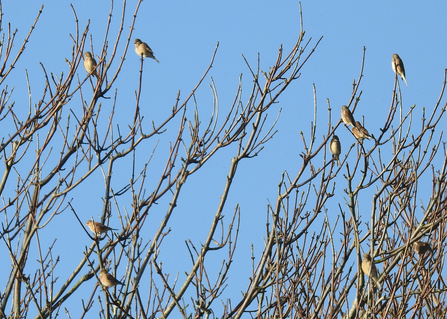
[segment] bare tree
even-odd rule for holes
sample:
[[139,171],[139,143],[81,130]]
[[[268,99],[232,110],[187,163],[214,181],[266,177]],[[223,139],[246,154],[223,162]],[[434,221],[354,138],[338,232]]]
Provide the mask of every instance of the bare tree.
[[[285,53],[280,46],[276,62],[266,72],[246,61],[252,82],[247,99],[242,94],[242,78],[230,108],[221,118],[217,89],[209,74],[218,50],[218,44],[202,77],[184,100],[178,96],[170,114],[159,123],[148,123],[144,116],[143,87],[145,61],[141,58],[140,79],[135,95],[131,124],[114,115],[121,89],[115,86],[122,72],[124,60],[133,44],[133,28],[138,15],[140,1],[136,6],[128,35],[124,34],[125,9],[116,39],[110,40],[112,5],[101,51],[96,57],[95,72],[82,70],[83,57],[88,48],[89,25],[80,26],[73,6],[76,28],[71,59],[66,59],[68,72],[57,75],[48,72],[43,64],[45,83],[38,103],[29,102],[27,116],[17,109],[9,81],[11,72],[23,53],[43,9],[39,13],[16,57],[10,55],[17,42],[15,32],[4,34],[2,44],[0,120],[7,133],[2,137],[0,152],[4,170],[0,185],[3,203],[0,211],[5,217],[1,230],[2,248],[10,257],[11,267],[5,271],[0,302],[0,316],[4,318],[36,317],[45,318],[78,312],[82,318],[98,314],[102,318],[165,318],[171,316],[187,318],[335,318],[438,318],[446,315],[444,269],[446,181],[446,151],[439,128],[446,109],[441,103],[445,87],[429,115],[414,106],[404,112],[397,74],[388,114],[381,125],[380,134],[367,142],[355,132],[369,126],[360,111],[364,56],[359,77],[345,103],[359,123],[349,128],[339,118],[341,107],[328,105],[327,132],[321,132],[322,123],[313,118],[310,134],[303,133],[300,167],[294,177],[286,171],[280,176],[276,201],[267,207],[265,243],[260,256],[252,256],[252,272],[242,293],[227,299],[222,297],[227,286],[242,280],[231,274],[239,237],[250,233],[249,227],[240,223],[241,207],[231,207],[228,197],[236,176],[241,173],[240,163],[262,155],[280,126],[267,120],[269,115],[280,116],[274,108],[280,97],[300,75],[321,40],[306,39],[303,24],[291,51]],[[182,276],[186,264],[177,267],[177,273],[166,273],[160,254],[173,249],[165,242],[170,238],[173,218],[179,211],[181,194],[196,173],[213,164],[212,159],[221,157],[225,149],[232,152],[231,165],[206,236],[198,242],[187,238],[185,246],[190,258],[190,269]],[[62,216],[76,216],[68,237],[86,245],[75,265],[61,267],[59,256],[72,248],[59,248],[55,234]],[[88,217],[77,208],[77,199],[100,182],[103,186],[102,211]],[[337,130],[347,130],[359,139],[351,145],[343,144],[339,167],[330,153],[329,143]],[[196,92],[209,78],[214,112],[208,119],[200,113],[198,105],[205,102],[196,99]],[[156,179],[152,173],[152,157],[160,154],[166,159]],[[167,152],[157,147],[159,139],[166,135],[169,141]],[[421,197],[421,188],[430,181],[431,197]],[[150,144],[154,150],[142,165],[139,161]],[[130,167],[130,174],[120,174],[120,167]],[[161,207],[162,215],[152,219],[153,212]],[[373,265],[361,268],[370,256]],[[374,267],[378,268],[377,279],[371,273]],[[112,216],[119,226],[109,223]],[[231,209],[232,216],[223,215]]]

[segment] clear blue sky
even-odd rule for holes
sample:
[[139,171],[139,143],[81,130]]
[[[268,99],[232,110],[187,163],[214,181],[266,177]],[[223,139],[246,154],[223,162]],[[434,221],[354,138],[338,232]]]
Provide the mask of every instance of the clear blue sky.
[[[302,76],[282,97],[277,107],[283,109],[277,127],[279,131],[257,158],[242,163],[228,202],[226,216],[230,217],[237,202],[241,208],[241,230],[235,264],[229,275],[241,278],[232,282],[221,299],[237,296],[246,286],[251,267],[251,242],[259,255],[265,233],[266,204],[275,202],[281,174],[286,170],[293,176],[300,167],[303,147],[299,133],[303,131],[308,138],[310,134],[310,122],[313,118],[313,83],[317,90],[318,116],[317,145],[327,131],[327,98],[333,107],[334,122],[338,119],[340,106],[350,101],[353,79],[358,79],[364,45],[366,52],[362,98],[355,114],[365,115],[365,123],[370,133],[377,134],[390,106],[394,81],[391,65],[392,53],[399,53],[405,65],[408,87],[401,82],[404,111],[415,103],[419,110],[424,107],[431,111],[439,95],[447,62],[447,21],[445,17],[447,2],[387,1],[375,2],[353,1],[303,1],[302,6],[306,39],[312,37],[310,49],[322,35],[321,43],[302,71]],[[255,66],[259,52],[263,71],[275,62],[280,44],[287,53],[295,44],[300,28],[298,1],[143,1],[132,38],[140,38],[151,46],[160,63],[150,60],[144,62],[142,110],[148,130],[152,120],[159,121],[171,113],[179,89],[183,101],[205,71],[217,42],[220,43],[214,66],[197,95],[198,105],[203,124],[211,114],[212,96],[208,86],[213,76],[218,92],[222,119],[232,103],[240,77],[243,73],[244,97],[248,96],[252,81],[242,55]],[[172,232],[163,244],[176,249],[163,249],[160,256],[165,272],[171,272],[171,279],[179,272],[181,276],[191,268],[184,242],[189,238],[198,246],[204,240],[221,195],[234,149],[229,149],[208,163],[201,173],[191,177],[170,226]],[[74,18],[68,1],[44,1],[45,8],[27,47],[11,78],[15,87],[13,98],[27,112],[28,96],[24,69],[28,70],[31,84],[33,105],[39,101],[44,81],[40,61],[48,71],[57,74],[67,71],[66,57],[70,60],[72,47],[70,34],[76,34]],[[70,212],[60,218],[61,234],[71,233],[70,238],[59,235],[54,250],[61,255],[59,284],[65,281],[64,267],[72,268],[82,257],[83,248],[91,244]],[[134,52],[133,40],[128,49],[121,76],[114,87],[118,90],[117,114],[123,127],[133,119],[134,93],[138,85],[140,60]],[[110,6],[108,1],[81,1],[75,4],[81,33],[89,20],[95,55],[100,53]],[[3,4],[3,30],[7,30],[6,20],[18,31],[13,54],[18,50],[40,8],[39,1],[27,3],[13,1]],[[103,182],[101,172],[91,178],[92,190],[81,188],[72,203],[84,219],[97,218],[102,208]],[[161,137],[150,171],[156,181],[167,152],[169,138],[175,135],[178,125],[175,121],[166,137]],[[122,55],[136,1],[128,1],[122,39],[118,55]],[[110,40],[112,47],[122,12],[122,4],[115,0]],[[155,221],[147,227],[148,233],[153,232],[167,208],[161,201],[149,216]],[[345,151],[354,141],[354,137],[341,125],[337,131]],[[344,203],[341,193],[327,209],[337,216],[339,203]],[[128,182],[129,171],[124,168],[122,180],[114,187],[119,188]],[[147,154],[138,164],[143,165],[155,145],[154,141],[147,144]],[[363,214],[369,217],[371,199],[365,198]],[[130,202],[120,202],[121,208],[131,211]],[[80,103],[69,105],[76,113],[81,111]],[[116,215],[111,218],[111,227],[119,227]],[[60,247],[72,247],[69,254],[60,253]],[[77,72],[82,80],[86,75],[81,65]],[[111,108],[109,100],[102,101],[104,109]],[[272,109],[269,119],[273,121],[277,115]],[[49,245],[54,238],[40,238]],[[421,112],[416,110],[414,121],[419,120]],[[340,192],[343,188],[343,179],[340,175]],[[79,241],[74,243],[71,236],[78,236]],[[70,302],[79,304],[78,297]],[[0,128],[2,136],[9,134]],[[192,104],[189,115],[192,121]],[[222,261],[216,257],[217,266]],[[1,267],[10,268],[6,262]],[[10,260],[5,254],[1,259]]]

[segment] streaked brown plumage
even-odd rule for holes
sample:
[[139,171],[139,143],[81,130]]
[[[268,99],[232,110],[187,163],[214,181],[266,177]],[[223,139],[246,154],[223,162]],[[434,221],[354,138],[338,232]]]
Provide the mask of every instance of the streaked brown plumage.
[[95,69],[97,65],[96,60],[92,57],[91,53],[87,51],[87,52],[84,53],[85,58],[83,63],[86,70],[88,74],[91,74],[97,77],[98,77],[98,74],[96,69]]
[[330,151],[332,154],[334,159],[337,160],[337,164],[340,166],[341,165],[340,163],[339,156],[341,152],[341,144],[337,135],[333,135],[333,137],[330,143]]
[[107,287],[108,288],[113,287],[117,285],[124,285],[113,276],[107,272],[103,269],[99,271],[99,278],[103,286]]
[[398,54],[394,53],[392,59],[392,67],[393,71],[399,75],[404,81],[407,86],[407,83],[405,75],[405,70],[404,65],[401,59]]
[[363,272],[370,278],[371,278],[375,285],[380,289],[381,286],[378,281],[379,275],[378,271],[374,264],[374,262],[371,257],[368,253],[364,253],[361,267]]
[[356,139],[357,139],[361,144],[364,138],[365,138],[362,133],[358,130],[358,128],[354,126],[352,129],[352,132]]
[[155,57],[152,50],[147,44],[148,43],[143,42],[139,39],[138,38],[134,40],[135,46],[135,51],[139,56],[148,57],[153,59],[159,63],[159,60],[155,58]]
[[91,231],[97,235],[99,235],[105,233],[106,233],[111,230],[115,230],[115,229],[108,227],[98,222],[95,222],[91,220],[87,220],[86,224]]
[[344,123],[349,126],[349,125],[354,126],[355,126],[355,121],[353,115],[349,109],[348,109],[346,105],[343,105],[342,108],[341,113],[341,117]]
[[[365,138],[369,139],[372,138],[368,131],[363,127],[359,121],[356,121],[355,124],[356,131],[353,127],[353,132],[357,139],[361,138],[362,140]],[[354,132],[355,131],[357,132],[357,137],[356,134]]]
[[413,243],[413,248],[415,251],[419,256],[424,254],[428,251],[432,251],[430,244],[420,241],[418,241]]

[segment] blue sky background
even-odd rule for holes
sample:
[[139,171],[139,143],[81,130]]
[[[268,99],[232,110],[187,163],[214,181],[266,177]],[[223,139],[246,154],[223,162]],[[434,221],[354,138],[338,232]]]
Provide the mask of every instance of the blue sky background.
[[[277,127],[278,132],[257,158],[242,162],[226,207],[226,226],[237,202],[241,209],[241,231],[231,276],[236,280],[230,283],[222,299],[240,296],[240,291],[246,288],[251,268],[251,243],[259,255],[264,244],[266,204],[275,202],[281,175],[286,170],[293,177],[301,167],[303,147],[299,133],[303,131],[308,140],[313,116],[313,83],[316,87],[318,108],[316,144],[321,143],[327,131],[327,98],[333,109],[333,124],[338,120],[340,107],[350,101],[353,79],[358,79],[364,46],[366,54],[361,100],[355,114],[365,115],[365,123],[370,133],[377,135],[390,107],[394,82],[391,59],[393,53],[399,53],[405,65],[408,87],[401,82],[404,113],[415,103],[414,124],[418,129],[423,106],[430,112],[439,96],[447,65],[446,2],[387,1],[377,2],[351,1],[302,1],[305,39],[312,38],[309,49],[323,36],[317,49],[303,69],[301,77],[281,96],[279,104],[270,111],[269,122],[273,123],[280,108],[281,114]],[[116,118],[124,129],[132,119],[139,76],[140,60],[134,51],[133,40],[138,37],[150,45],[160,63],[145,59],[141,108],[148,131],[151,121],[159,122],[170,114],[179,90],[183,102],[209,65],[217,41],[219,46],[214,65],[197,94],[198,107],[203,124],[207,123],[212,111],[212,95],[208,85],[213,77],[219,97],[221,123],[234,98],[241,73],[244,99],[249,96],[252,80],[241,54],[255,67],[260,53],[261,69],[266,71],[275,61],[281,44],[288,53],[294,46],[300,30],[299,6],[297,1],[143,1],[120,77],[113,88],[117,90]],[[208,163],[203,170],[189,179],[170,224],[171,234],[164,241],[159,259],[163,262],[164,272],[184,278],[184,272],[191,269],[184,240],[191,239],[198,247],[205,237],[221,196],[235,148],[230,147]],[[13,97],[16,102],[16,113],[20,109],[27,113],[28,99],[25,70],[29,73],[33,105],[40,99],[44,81],[40,61],[48,72],[59,74],[68,70],[65,58],[70,60],[73,43],[69,35],[76,33],[72,10],[68,1],[45,1],[43,13],[24,52],[7,84],[15,87]],[[67,279],[63,269],[72,269],[82,257],[84,247],[92,244],[69,211],[58,217],[59,221],[50,236],[41,239],[41,244],[49,246],[57,236],[55,250],[61,257],[58,273],[61,283]],[[95,55],[100,53],[111,3],[105,1],[74,2],[81,33],[89,20]],[[12,1],[3,4],[3,32],[7,31],[7,20],[13,29],[18,28],[13,54],[17,52],[36,16],[42,2],[36,1],[26,3]],[[93,217],[97,220],[102,209],[103,176],[99,171],[90,178],[91,188],[78,188],[71,204],[85,220]],[[177,134],[178,121],[174,121],[165,135],[160,137],[148,174],[157,182],[169,149],[169,140]],[[151,238],[167,208],[167,202],[161,201],[150,213],[151,222],[146,225],[147,239]],[[136,2],[129,1],[118,56],[122,56]],[[109,40],[110,50],[116,36],[122,12],[122,4],[116,0]],[[140,169],[156,146],[156,139],[147,142],[138,155],[137,163]],[[344,178],[340,175],[339,194],[332,199],[333,207],[327,207],[329,216],[338,216],[338,203],[344,204],[342,189]],[[122,176],[114,186],[117,190],[129,182],[130,166],[123,163],[114,169]],[[336,130],[342,142],[342,154],[356,140],[342,125]],[[369,220],[371,198],[366,196],[360,212]],[[111,226],[118,228],[117,207],[112,207]],[[82,105],[76,100],[68,106],[76,113],[82,114]],[[118,209],[131,211],[130,201],[121,200]],[[80,306],[81,291],[69,302]],[[9,257],[4,255],[1,268],[9,269]],[[87,75],[81,64],[77,71],[81,80]],[[111,108],[112,99],[102,101],[104,110]],[[216,265],[220,265],[223,255],[216,253]],[[192,119],[193,104],[189,105],[188,118]],[[0,131],[3,136],[10,134],[4,126]],[[153,185],[150,181],[147,186],[149,194]],[[88,88],[84,88],[84,94],[92,94]],[[61,252],[62,247],[70,247],[69,251]],[[113,97],[115,92],[111,90],[108,95]]]

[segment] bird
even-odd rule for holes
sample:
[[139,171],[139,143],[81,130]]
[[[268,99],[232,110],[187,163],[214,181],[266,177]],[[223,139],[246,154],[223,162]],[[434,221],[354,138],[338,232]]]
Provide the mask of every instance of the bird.
[[89,220],[85,223],[88,227],[94,234],[99,235],[106,233],[111,230],[117,230],[104,225],[98,222],[92,221],[93,220]]
[[371,278],[375,285],[380,289],[381,287],[380,283],[378,281],[379,274],[377,269],[374,264],[374,263],[371,257],[368,253],[364,253],[361,267],[363,272],[370,278]]
[[143,42],[139,39],[138,38],[134,40],[135,46],[135,52],[140,56],[145,57],[149,57],[153,59],[159,63],[159,60],[155,58],[155,57],[152,50],[147,44],[148,43]]
[[105,270],[103,269],[101,269],[99,273],[99,278],[103,286],[107,287],[108,288],[113,287],[117,285],[123,285],[123,284]]
[[332,154],[334,159],[338,161],[337,162],[338,166],[342,165],[340,163],[339,156],[341,152],[341,144],[337,135],[334,134],[332,140],[331,138],[330,147],[330,151]]
[[428,251],[432,251],[432,249],[429,243],[424,242],[420,241],[418,241],[413,243],[413,248],[416,253],[420,256],[424,254]]
[[399,75],[404,81],[407,86],[407,83],[405,75],[405,70],[404,65],[401,59],[398,54],[394,53],[392,59],[392,67],[393,71]]
[[354,126],[355,126],[355,121],[353,115],[349,109],[348,109],[346,105],[343,105],[342,108],[341,113],[341,117],[344,123],[349,126],[349,125]]
[[361,143],[363,142],[361,141],[363,141],[365,137],[358,128],[354,126],[352,129],[352,132],[356,139]]
[[85,56],[83,64],[84,64],[84,67],[89,75],[91,74],[99,78],[98,73],[96,68],[97,64],[95,59],[92,57],[91,53],[87,51],[87,52],[84,53],[84,57]]
[[352,129],[352,133],[353,133],[357,140],[362,141],[366,138],[368,139],[372,138],[368,131],[363,127],[359,121],[357,121],[356,120],[355,125]]

